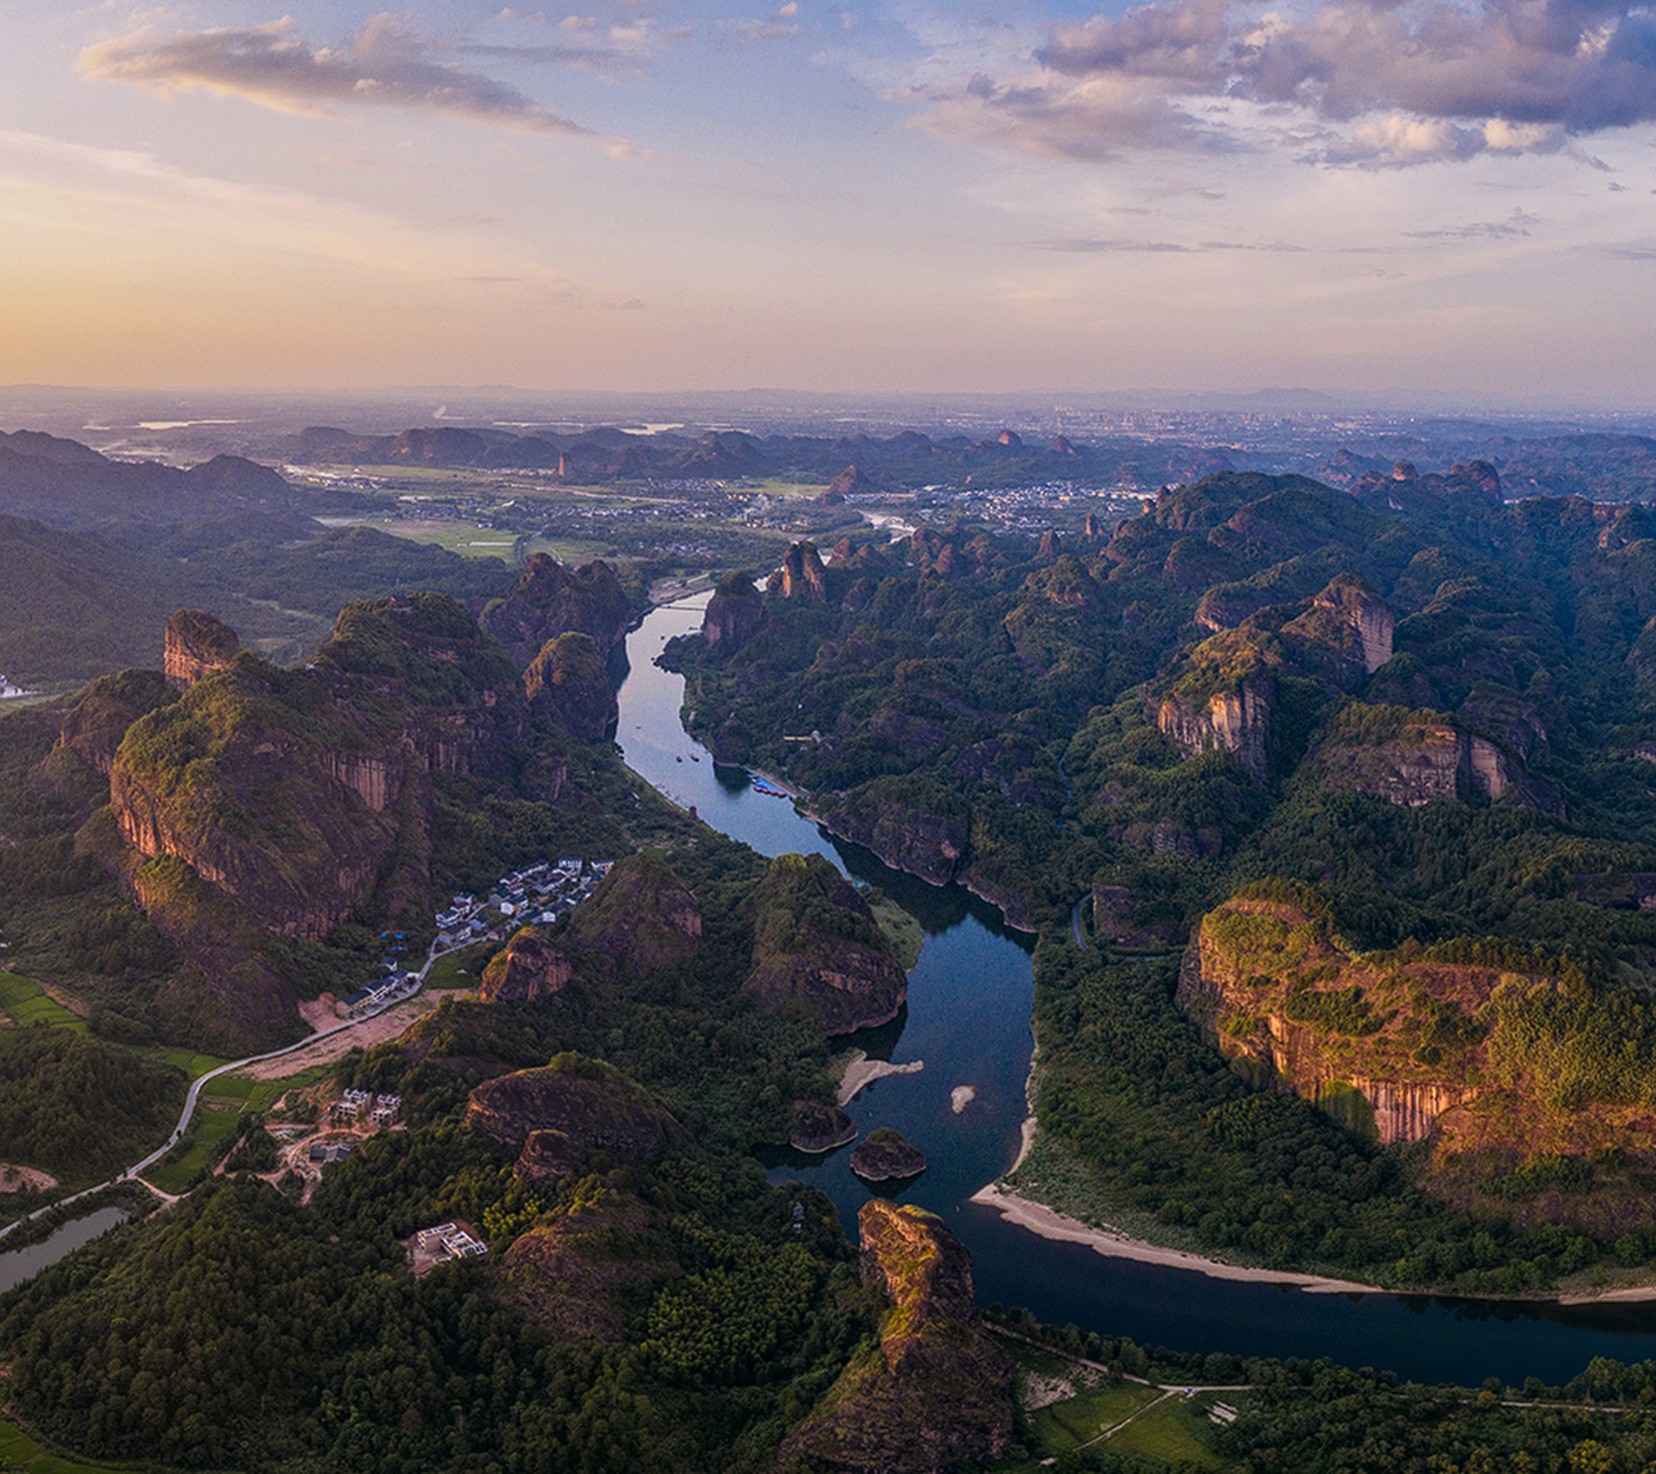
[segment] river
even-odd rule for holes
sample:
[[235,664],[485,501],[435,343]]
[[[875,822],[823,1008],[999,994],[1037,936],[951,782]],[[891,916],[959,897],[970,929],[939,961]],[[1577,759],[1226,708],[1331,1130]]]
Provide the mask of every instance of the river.
[[[654,609],[628,639],[629,674],[621,689],[618,737],[628,764],[668,797],[762,854],[820,853],[853,878],[872,882],[917,918],[927,935],[903,1014],[890,1025],[847,1041],[893,1063],[925,1062],[920,1072],[882,1078],[846,1108],[860,1131],[893,1126],[924,1151],[929,1169],[895,1196],[939,1214],[973,1253],[980,1301],[1029,1306],[1042,1320],[1186,1351],[1315,1358],[1392,1370],[1411,1380],[1477,1385],[1491,1375],[1515,1386],[1531,1375],[1562,1384],[1599,1354],[1628,1362],[1656,1357],[1656,1303],[1577,1306],[1381,1294],[1316,1294],[1274,1285],[1217,1280],[1197,1273],[1102,1256],[1087,1247],[1044,1240],[967,1198],[1010,1166],[1017,1152],[1031,1048],[1032,940],[1004,927],[997,911],[957,886],[935,887],[891,869],[863,848],[840,841],[797,813],[787,799],[759,794],[741,772],[722,768],[682,728],[683,680],[654,663],[669,639],[698,629],[706,595]],[[831,1197],[854,1238],[856,1213],[871,1190],[851,1175],[848,1148],[820,1158],[779,1151],[766,1158],[773,1181],[804,1180]],[[972,1086],[976,1097],[957,1114],[950,1097],[956,1086]]]
[[109,1229],[127,1220],[129,1215],[124,1208],[105,1206],[62,1224],[43,1240],[0,1254],[0,1293],[7,1291],[53,1264]]

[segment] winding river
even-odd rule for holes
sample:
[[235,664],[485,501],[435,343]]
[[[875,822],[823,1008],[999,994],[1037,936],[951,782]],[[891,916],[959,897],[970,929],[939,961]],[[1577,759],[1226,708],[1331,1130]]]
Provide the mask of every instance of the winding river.
[[[699,628],[706,595],[653,610],[627,640],[630,673],[621,689],[618,738],[629,765],[668,797],[762,854],[821,853],[849,876],[876,884],[920,921],[927,935],[903,1016],[851,1040],[875,1059],[924,1064],[919,1071],[878,1079],[846,1107],[861,1132],[894,1126],[924,1151],[929,1170],[897,1195],[941,1215],[973,1253],[980,1300],[1030,1307],[1042,1320],[1187,1351],[1334,1359],[1347,1364],[1391,1369],[1407,1379],[1476,1385],[1491,1375],[1515,1385],[1531,1375],[1562,1384],[1599,1354],[1628,1362],[1656,1357],[1656,1303],[1565,1307],[1542,1303],[1462,1301],[1422,1296],[1311,1293],[1275,1285],[1218,1280],[1192,1272],[1102,1256],[1085,1246],[1045,1240],[966,1200],[1011,1165],[1018,1148],[1031,1050],[1032,942],[1002,925],[998,912],[957,885],[938,888],[892,870],[865,849],[839,841],[797,813],[786,799],[760,794],[739,771],[718,768],[680,724],[684,680],[654,664],[668,640]],[[831,1197],[854,1238],[855,1216],[870,1190],[850,1174],[848,1148],[822,1157],[776,1152],[768,1162],[773,1180],[803,1179]],[[976,1096],[956,1112],[953,1092],[970,1085]]]

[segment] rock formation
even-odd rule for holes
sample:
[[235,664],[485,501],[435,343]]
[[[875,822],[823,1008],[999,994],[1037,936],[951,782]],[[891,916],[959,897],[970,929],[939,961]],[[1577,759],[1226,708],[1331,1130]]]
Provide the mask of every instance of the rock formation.
[[92,770],[107,777],[120,744],[130,726],[141,717],[176,700],[172,687],[161,675],[153,671],[131,670],[95,680],[62,715],[59,727],[59,745],[71,751]]
[[1276,683],[1268,670],[1255,669],[1228,687],[1207,690],[1177,686],[1162,699],[1157,718],[1159,728],[1188,758],[1209,750],[1229,754],[1244,771],[1262,780],[1267,772],[1267,747]]
[[614,730],[619,718],[617,694],[606,671],[603,656],[590,636],[573,630],[546,642],[524,673],[524,691],[533,709],[575,737],[589,741],[599,740]]
[[796,542],[789,546],[777,571],[770,576],[767,588],[785,599],[806,599],[818,602],[826,601],[826,571],[814,544],[810,542]]
[[768,1007],[794,1009],[816,1019],[827,1034],[837,1036],[894,1019],[906,999],[907,977],[863,898],[820,856],[783,855],[774,860],[757,892],[753,963],[743,987]]
[[374,900],[388,918],[410,906],[429,907],[428,851],[432,769],[493,776],[503,774],[524,733],[524,708],[517,679],[503,650],[484,638],[465,609],[440,595],[417,595],[348,605],[311,667],[282,671],[245,652],[230,665],[201,677],[174,702],[152,711],[129,727],[110,765],[110,804],[120,833],[137,857],[173,856],[262,926],[282,935],[318,939]]
[[963,816],[930,812],[900,798],[901,786],[881,782],[853,791],[834,803],[823,803],[822,823],[834,834],[872,850],[885,863],[937,885],[946,884],[959,876],[969,840],[969,825]]
[[540,929],[525,927],[516,932],[505,947],[491,959],[482,976],[480,992],[485,1002],[538,1002],[561,992],[574,974],[569,956]]
[[1400,961],[1393,965],[1345,954],[1323,924],[1289,903],[1233,899],[1205,917],[1188,950],[1178,989],[1178,1001],[1203,1021],[1227,1055],[1252,1060],[1289,1090],[1327,1106],[1345,1121],[1386,1144],[1425,1139],[1441,1114],[1478,1098],[1487,1028],[1477,1018],[1503,976],[1498,968]]
[[850,1168],[855,1175],[868,1182],[898,1181],[915,1177],[926,1170],[925,1156],[899,1133],[889,1128],[877,1128],[861,1141],[851,1154]]
[[816,1102],[796,1102],[793,1109],[789,1145],[796,1150],[812,1154],[821,1154],[837,1149],[856,1139],[858,1129],[844,1111],[835,1106]]
[[672,993],[697,954],[703,930],[703,919],[693,894],[661,858],[642,852],[621,858],[590,899],[575,912],[560,943],[577,965],[581,978],[664,997]]
[[623,643],[631,617],[631,606],[613,568],[601,560],[573,569],[540,552],[531,557],[505,596],[487,605],[479,621],[484,629],[504,644],[520,667],[527,666],[549,641],[571,630],[590,636],[606,663]]
[[504,1149],[519,1152],[518,1173],[534,1181],[561,1177],[580,1166],[596,1151],[624,1166],[644,1166],[658,1159],[669,1145],[682,1139],[682,1127],[642,1088],[609,1065],[574,1053],[563,1053],[544,1067],[520,1071],[487,1081],[470,1093],[465,1121]]
[[763,598],[747,574],[735,571],[722,580],[705,611],[701,632],[709,647],[732,650],[744,643],[757,629],[765,617]]
[[874,1198],[861,1209],[859,1223],[864,1283],[878,1287],[892,1307],[881,1320],[879,1346],[853,1362],[783,1446],[782,1454],[824,1474],[935,1474],[961,1463],[985,1463],[1003,1453],[1012,1439],[1011,1360],[981,1327],[975,1304],[969,1253],[933,1214]]
[[1355,704],[1335,719],[1327,736],[1308,757],[1306,768],[1331,788],[1370,794],[1399,807],[1417,807],[1430,802],[1475,797],[1520,804],[1562,817],[1564,804],[1552,787],[1528,775],[1518,761],[1489,739],[1469,734],[1450,721],[1432,719],[1431,713],[1375,704]]
[[584,1200],[551,1221],[538,1224],[514,1240],[499,1261],[507,1295],[538,1329],[558,1342],[590,1341],[609,1346],[621,1343],[628,1311],[658,1286],[682,1273],[670,1239],[650,1209],[630,1192],[608,1186],[593,1200]]
[[[1351,575],[1340,575],[1313,598],[1308,609],[1283,627],[1284,638],[1308,646],[1314,673],[1328,675],[1335,683],[1354,689],[1392,658],[1394,618],[1389,606],[1361,580]],[[1316,671],[1317,664],[1327,669]]]
[[236,633],[211,614],[198,610],[180,609],[167,621],[164,632],[164,674],[167,684],[178,690],[185,690],[209,672],[229,667],[241,648]]

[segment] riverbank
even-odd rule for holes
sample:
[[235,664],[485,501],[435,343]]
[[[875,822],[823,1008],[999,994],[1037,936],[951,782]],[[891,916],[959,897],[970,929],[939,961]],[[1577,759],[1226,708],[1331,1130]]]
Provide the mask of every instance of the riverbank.
[[[1311,1293],[1344,1294],[1371,1294],[1388,1293],[1380,1287],[1316,1275],[1229,1264],[1187,1252],[1153,1244],[1080,1222],[994,1182],[977,1191],[968,1201],[991,1208],[1008,1221],[1046,1240],[1081,1244],[1105,1257],[1126,1259],[1197,1273],[1213,1279],[1292,1286]],[[1031,1121],[1025,1124],[1026,1138],[1032,1136]]]

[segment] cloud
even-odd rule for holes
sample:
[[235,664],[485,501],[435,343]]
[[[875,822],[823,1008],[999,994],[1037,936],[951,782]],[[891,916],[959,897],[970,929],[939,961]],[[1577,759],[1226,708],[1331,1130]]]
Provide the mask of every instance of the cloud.
[[1253,243],[1232,241],[1207,241],[1189,244],[1143,239],[1115,238],[1071,237],[1032,242],[1037,249],[1061,253],[1090,254],[1199,254],[1227,252],[1300,253],[1305,247],[1286,242]]
[[1531,227],[1541,223],[1541,218],[1516,207],[1506,220],[1474,222],[1455,226],[1409,231],[1404,234],[1412,239],[1435,240],[1453,239],[1474,240],[1509,239],[1529,237]]
[[356,107],[399,108],[554,135],[584,135],[591,131],[547,108],[512,87],[472,71],[434,59],[431,50],[392,16],[381,15],[368,22],[344,48],[315,48],[296,34],[291,17],[245,30],[217,29],[162,37],[147,29],[87,47],[79,57],[79,70],[92,79],[132,82],[163,94],[196,91],[236,97],[278,110],[315,114]]
[[1285,147],[1309,162],[1380,167],[1563,150],[1572,138],[1656,120],[1656,13],[1641,0],[1317,0],[1265,11],[1224,0],[1150,0],[1119,15],[1051,25],[1043,45],[999,75],[931,84],[916,96],[926,107],[919,123],[936,134],[1054,157],[1106,160],[1125,150]]

